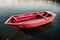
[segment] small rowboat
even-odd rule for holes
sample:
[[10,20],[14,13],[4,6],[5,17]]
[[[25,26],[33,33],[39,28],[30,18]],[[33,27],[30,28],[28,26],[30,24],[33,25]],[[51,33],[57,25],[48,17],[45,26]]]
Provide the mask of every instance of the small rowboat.
[[49,11],[44,12],[40,11],[42,12],[35,12],[22,14],[12,16],[4,23],[7,24],[15,28],[21,29],[22,27],[22,29],[27,28],[31,28],[41,26],[48,23],[53,21],[56,16],[56,14]]

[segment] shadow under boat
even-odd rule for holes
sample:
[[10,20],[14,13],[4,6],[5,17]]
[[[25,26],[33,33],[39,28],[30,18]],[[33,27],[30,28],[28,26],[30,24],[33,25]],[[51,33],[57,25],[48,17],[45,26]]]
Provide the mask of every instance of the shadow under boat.
[[21,39],[19,40],[23,39],[24,39],[24,40],[28,38],[29,39],[31,39],[31,35],[34,35],[45,31],[51,28],[52,26],[53,28],[53,24],[52,23],[48,23],[48,24],[41,26],[34,28],[24,29],[18,30],[14,36],[10,38],[11,40],[15,39],[13,40]]

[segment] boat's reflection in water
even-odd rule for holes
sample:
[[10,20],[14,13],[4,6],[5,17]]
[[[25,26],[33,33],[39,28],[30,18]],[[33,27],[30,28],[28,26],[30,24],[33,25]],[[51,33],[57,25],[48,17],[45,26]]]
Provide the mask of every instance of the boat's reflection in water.
[[52,23],[48,23],[48,24],[38,27],[29,29],[24,29],[17,31],[15,35],[11,38],[9,39],[14,40],[19,40],[17,39],[21,40],[25,39],[23,40],[27,39],[28,39],[28,40],[32,38],[31,36],[37,34],[38,34],[47,30],[51,28],[52,26],[53,28],[53,24]]

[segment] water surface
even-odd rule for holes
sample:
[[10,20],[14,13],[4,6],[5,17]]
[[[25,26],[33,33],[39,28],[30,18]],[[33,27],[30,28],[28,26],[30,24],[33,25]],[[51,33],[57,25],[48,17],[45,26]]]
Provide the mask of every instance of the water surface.
[[[0,36],[1,40],[8,40],[6,39],[13,40],[58,40],[60,36],[60,24],[59,26],[60,22],[60,4],[59,0],[58,1],[56,0],[51,1],[53,0],[46,1],[48,0],[0,0]],[[42,25],[40,29],[40,27],[36,28],[30,29],[19,30],[15,29],[12,27],[8,25],[5,25],[4,23],[9,17],[13,15],[25,13],[34,12],[38,12],[39,11],[51,11],[57,14],[57,15],[53,22],[43,26]]]

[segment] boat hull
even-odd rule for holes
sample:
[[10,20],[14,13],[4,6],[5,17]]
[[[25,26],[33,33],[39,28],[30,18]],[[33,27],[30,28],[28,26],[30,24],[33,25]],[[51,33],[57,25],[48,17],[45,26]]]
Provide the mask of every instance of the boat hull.
[[35,23],[30,24],[26,24],[16,25],[10,25],[13,26],[15,28],[19,29],[23,28],[21,29],[28,28],[32,28],[44,25],[45,24],[52,22],[54,19],[54,17],[51,17],[51,18],[47,20],[46,18],[44,21]]
[[[28,28],[32,28],[44,25],[45,24],[52,22],[56,16],[57,15],[53,13],[53,15],[52,12],[48,11],[46,12],[51,13],[53,16],[49,18],[43,19],[42,20],[44,21],[39,21],[34,23],[30,23],[20,24],[11,24],[7,23],[7,21],[4,23],[7,24],[17,29],[21,29]],[[9,20],[11,17],[8,19]],[[36,19],[36,21],[37,21],[37,20]]]

